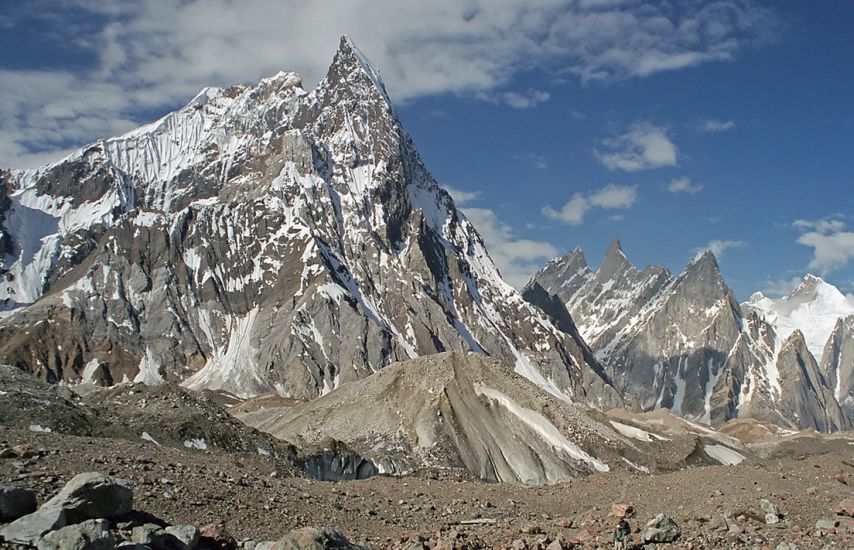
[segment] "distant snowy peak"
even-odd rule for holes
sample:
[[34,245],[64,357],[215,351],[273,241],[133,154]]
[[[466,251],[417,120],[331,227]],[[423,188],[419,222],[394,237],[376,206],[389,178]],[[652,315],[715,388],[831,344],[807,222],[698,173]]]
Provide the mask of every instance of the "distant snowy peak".
[[[695,257],[677,277],[662,267],[648,267],[639,272],[627,259],[618,240],[613,242],[595,275],[577,259],[584,257],[579,249],[559,260],[551,262],[528,284],[529,295],[538,287],[559,297],[616,387],[640,410],[668,408],[682,416],[710,424],[718,424],[737,417],[752,417],[792,427],[834,431],[852,424],[837,405],[832,390],[807,347],[812,326],[783,332],[755,306],[774,302],[757,293],[742,309],[722,275],[713,252],[708,251]],[[839,296],[812,278],[799,289],[800,307],[811,300],[840,305]],[[838,362],[821,367],[823,372],[842,372],[845,366]],[[836,383],[839,395],[845,395],[844,383]]]
[[854,314],[854,298],[845,296],[838,288],[819,277],[808,274],[792,292],[778,299],[769,298],[760,292],[753,294],[748,301],[742,304],[743,309],[755,311],[774,327],[778,335],[784,339],[797,329],[802,332],[808,348],[817,361],[821,361],[824,348],[838,319]]

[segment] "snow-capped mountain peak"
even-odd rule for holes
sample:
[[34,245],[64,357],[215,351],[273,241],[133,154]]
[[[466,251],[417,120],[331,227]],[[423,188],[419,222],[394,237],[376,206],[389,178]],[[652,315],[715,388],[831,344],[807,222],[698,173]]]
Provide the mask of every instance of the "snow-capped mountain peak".
[[577,334],[564,332],[502,280],[478,233],[428,171],[391,105],[380,75],[348,37],[343,37],[325,79],[308,93],[295,73],[282,72],[251,85],[205,89],[181,109],[121,137],[99,140],[59,163],[33,171],[0,175],[0,185],[15,192],[0,207],[4,249],[0,295],[9,311],[0,324],[0,357],[52,381],[94,380],[102,383],[179,381],[192,388],[220,389],[244,397],[272,391],[288,397],[314,397],[400,360],[441,351],[487,352],[562,399],[574,398],[608,407],[622,402]]
[[780,337],[785,338],[796,330],[800,330],[803,334],[807,346],[817,361],[821,361],[824,347],[838,319],[854,314],[854,299],[845,295],[836,287],[817,276],[808,274],[794,290],[787,295],[777,299],[770,298],[756,292],[748,301],[741,305],[745,308],[754,310],[772,324]]

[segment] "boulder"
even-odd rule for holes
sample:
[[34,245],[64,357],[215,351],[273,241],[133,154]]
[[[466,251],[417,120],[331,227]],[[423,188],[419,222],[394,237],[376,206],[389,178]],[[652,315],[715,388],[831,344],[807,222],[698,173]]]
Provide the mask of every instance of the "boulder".
[[681,529],[672,518],[660,512],[651,520],[646,525],[642,533],[643,539],[645,543],[670,543],[676,540],[681,534]]
[[152,545],[160,543],[160,533],[162,529],[159,525],[151,523],[148,523],[133,527],[131,534],[131,541],[134,543],[144,545]]
[[36,511],[37,507],[37,500],[35,492],[28,488],[3,485],[0,485],[0,522],[10,522]]
[[583,544],[596,540],[596,535],[589,529],[585,527],[579,530],[572,538],[572,542],[576,544]]
[[206,547],[211,547],[220,550],[232,550],[238,547],[237,541],[231,536],[226,527],[224,522],[214,522],[201,527],[199,530],[200,538],[204,543]]
[[26,544],[34,547],[41,537],[47,533],[67,526],[67,520],[65,512],[62,508],[50,507],[43,507],[33,513],[19,518],[0,531],[0,536],[7,542]]
[[764,515],[766,525],[774,525],[779,523],[782,516],[777,506],[768,500],[763,498],[764,499],[760,499],[760,507]]
[[199,529],[191,525],[181,525],[177,526],[169,526],[162,530],[162,534],[165,539],[168,546],[176,550],[195,550],[199,543],[200,537]]
[[70,525],[47,534],[38,541],[38,550],[113,550],[115,546],[115,539],[108,521],[103,519],[92,519],[78,524]]
[[80,473],[70,480],[60,492],[46,503],[43,507],[57,507],[65,510],[68,524],[78,523],[90,519],[114,518],[132,512],[133,492],[130,482],[97,472]]
[[849,499],[842,500],[836,508],[835,513],[836,515],[841,516],[854,517],[854,499]]
[[619,504],[613,504],[611,508],[610,516],[616,518],[629,518],[634,514],[634,510],[632,504],[617,503]]
[[349,550],[357,547],[353,545],[341,534],[335,530],[327,529],[318,529],[311,527],[306,527],[292,531],[286,535],[272,546],[272,550]]

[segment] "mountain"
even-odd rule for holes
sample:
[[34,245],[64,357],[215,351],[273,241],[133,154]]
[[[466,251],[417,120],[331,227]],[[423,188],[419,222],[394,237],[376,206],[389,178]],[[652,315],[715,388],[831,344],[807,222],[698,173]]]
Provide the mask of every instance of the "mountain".
[[760,292],[755,293],[742,305],[747,310],[755,311],[773,325],[778,334],[786,337],[799,329],[803,334],[810,351],[817,361],[821,361],[824,348],[839,319],[854,314],[854,300],[845,296],[839,289],[816,276],[808,274],[791,293],[778,299],[769,298]]
[[[297,406],[265,408],[237,415],[244,423],[305,448],[342,441],[383,474],[404,474],[426,469],[438,470],[462,469],[478,479],[493,482],[544,484],[594,473],[621,470],[636,472],[669,471],[691,465],[720,463],[714,453],[720,439],[712,433],[685,436],[669,431],[664,436],[615,420],[585,406],[560,400],[513,372],[503,364],[480,354],[443,353],[427,356],[392,365],[368,377],[315,400]],[[743,446],[727,438],[728,444],[744,452]],[[725,446],[730,453],[741,454]]]
[[123,136],[97,141],[56,164],[29,171],[7,171],[0,174],[3,260],[0,294],[5,310],[0,327],[0,359],[49,381],[102,383],[179,381],[189,388],[223,390],[243,398],[271,392],[290,397],[315,398],[346,382],[363,378],[393,362],[443,351],[480,351],[499,359],[557,396],[611,406],[622,402],[582,340],[560,330],[501,278],[478,233],[429,173],[394,111],[377,71],[345,36],[323,81],[312,91],[304,90],[297,74],[282,72],[251,86],[205,89],[179,110]]
[[605,368],[609,378],[636,410],[648,411],[667,408],[679,415],[716,426],[734,418],[747,417],[777,423],[793,429],[812,428],[822,431],[834,431],[852,426],[852,415],[843,413],[825,374],[811,355],[804,335],[788,339],[757,310],[741,306],[723,279],[714,255],[709,251],[697,256],[678,277],[662,267],[636,268],[626,257],[618,240],[612,242],[601,265],[594,273],[578,249],[549,263],[529,281],[524,294],[537,286],[561,300],[580,333]]

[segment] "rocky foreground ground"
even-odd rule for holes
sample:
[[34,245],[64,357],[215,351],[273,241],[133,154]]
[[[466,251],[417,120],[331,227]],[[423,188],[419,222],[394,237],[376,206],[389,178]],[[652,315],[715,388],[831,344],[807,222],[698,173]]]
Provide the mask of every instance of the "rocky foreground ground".
[[[161,446],[150,441],[83,437],[0,427],[0,483],[33,488],[41,505],[55,495],[78,473],[96,471],[130,481],[133,489],[133,509],[169,524],[201,526],[222,521],[235,540],[250,549],[256,541],[277,541],[292,530],[308,526],[336,529],[354,544],[375,548],[448,548],[511,547],[518,550],[549,546],[594,548],[608,546],[614,525],[614,504],[632,506],[633,545],[641,547],[644,524],[661,512],[674,520],[681,533],[670,546],[682,548],[854,548],[854,522],[844,500],[854,498],[854,448],[848,440],[805,438],[788,442],[764,460],[753,459],[736,466],[701,467],[654,476],[615,472],[539,487],[472,482],[463,471],[422,472],[405,478],[375,477],[360,481],[319,482],[295,472],[289,462],[256,453],[240,453]],[[769,503],[776,509],[769,519]]]

